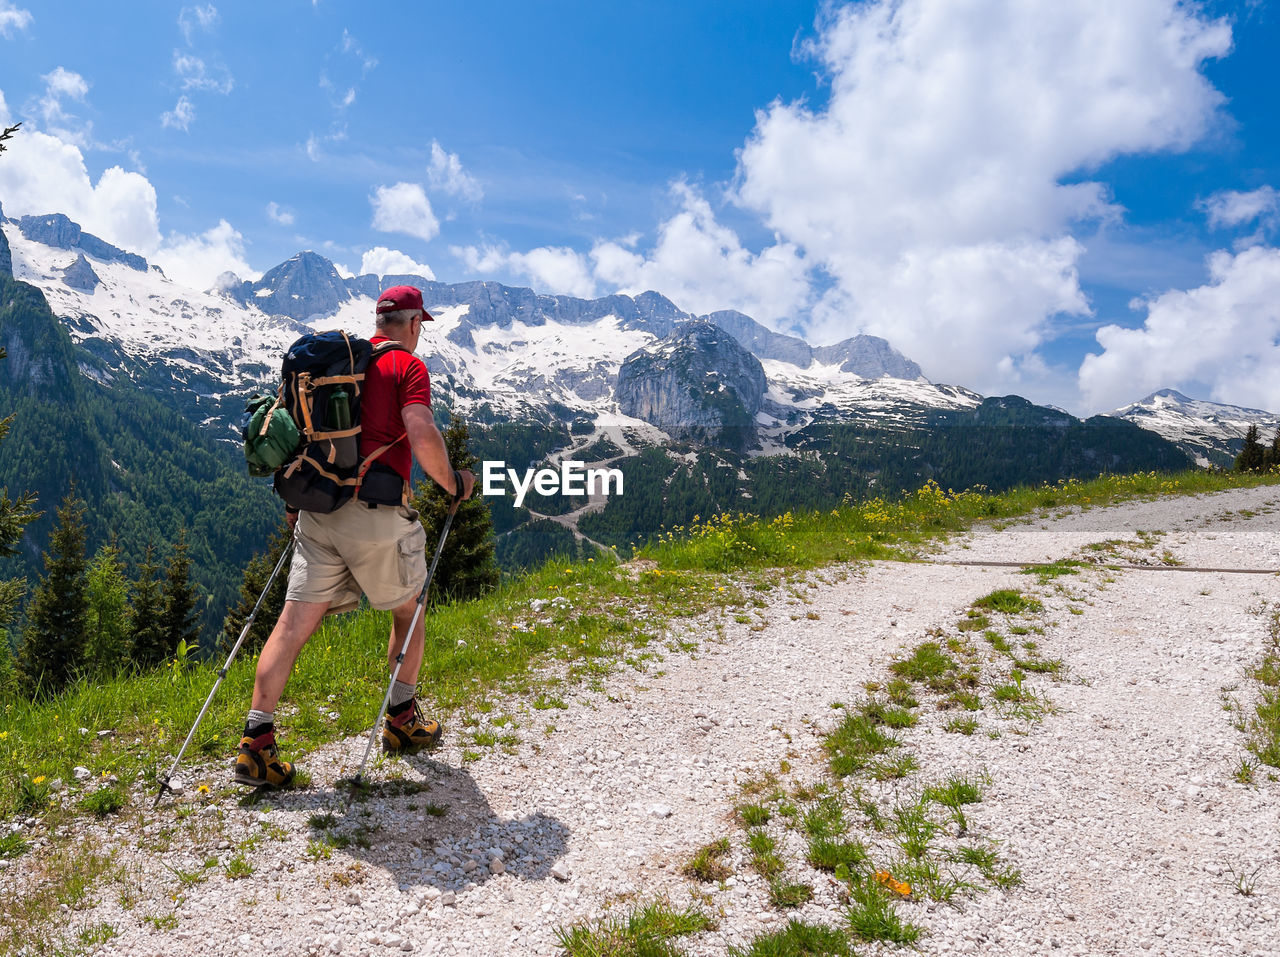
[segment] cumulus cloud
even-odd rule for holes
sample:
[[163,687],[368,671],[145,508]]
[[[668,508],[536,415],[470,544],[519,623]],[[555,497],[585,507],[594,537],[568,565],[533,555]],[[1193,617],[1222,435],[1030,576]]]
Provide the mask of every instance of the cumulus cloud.
[[1074,272],[1082,247],[1070,237],[1079,221],[1120,215],[1101,182],[1062,182],[1119,155],[1186,148],[1213,127],[1223,98],[1199,72],[1203,61],[1230,51],[1230,27],[1174,0],[1080,0],[1066,4],[1027,4],[1016,0],[878,0],[831,9],[807,51],[831,81],[826,106],[777,102],[758,113],[755,128],[739,155],[736,198],[835,282],[814,313],[811,336],[828,341],[862,331],[883,335],[912,354],[929,373],[993,391],[1047,339],[1054,314],[1088,312]]
[[401,251],[380,246],[376,246],[365,252],[361,259],[360,274],[374,274],[380,277],[388,275],[414,275],[433,282],[436,278],[429,266],[417,262]]
[[[113,165],[93,180],[79,146],[35,128],[23,126],[21,148],[7,151],[0,165],[0,191],[6,216],[15,217],[61,212],[93,234],[124,249],[141,254],[162,267],[169,276],[200,289],[209,288],[220,273],[229,270],[248,277],[257,277],[244,258],[244,237],[225,221],[198,236],[175,234],[163,237],[158,223],[156,190],[145,176]],[[5,98],[0,90],[0,124],[11,120]]]
[[11,39],[14,30],[25,30],[34,19],[28,10],[16,7],[10,0],[0,0],[0,35]]
[[434,214],[424,189],[420,184],[401,182],[391,186],[381,186],[376,188],[370,200],[373,210],[372,227],[380,231],[401,233],[429,241],[439,233],[439,223]]
[[434,188],[453,196],[457,196],[471,202],[479,202],[483,197],[483,191],[478,181],[463,169],[458,154],[446,152],[437,141],[433,140],[431,146],[431,164],[428,170],[429,183]]
[[1210,282],[1194,289],[1169,291],[1150,300],[1135,302],[1135,308],[1146,308],[1147,315],[1141,328],[1128,329],[1112,324],[1098,330],[1096,338],[1103,351],[1086,357],[1079,372],[1080,388],[1095,410],[1114,408],[1161,387],[1185,388],[1188,383],[1205,383],[1215,401],[1280,411],[1280,382],[1274,371],[1280,368],[1280,248],[1255,246],[1237,253],[1217,252],[1209,258]]
[[178,100],[173,110],[164,112],[161,116],[162,127],[180,129],[186,132],[195,117],[195,109],[188,96],[182,95]]
[[259,276],[245,260],[245,238],[224,219],[216,226],[198,235],[169,234],[161,247],[150,255],[149,259],[159,265],[172,280],[202,290],[212,288],[220,275],[226,272],[233,272],[242,278],[255,279]]
[[282,207],[274,201],[270,201],[267,206],[266,211],[269,219],[277,224],[288,226],[293,225],[295,221],[295,216],[293,212]]
[[805,303],[809,295],[806,263],[794,243],[778,242],[755,254],[744,247],[736,233],[718,222],[709,202],[689,184],[675,183],[670,190],[681,208],[660,225],[655,247],[645,255],[634,250],[635,241],[597,243],[590,253],[596,277],[628,295],[653,289],[662,292],[687,311],[702,313],[735,308],[769,324],[794,315]]
[[651,249],[641,249],[638,235],[596,242],[587,255],[565,247],[541,247],[524,252],[512,251],[501,245],[452,249],[472,273],[491,274],[508,271],[529,279],[539,291],[593,298],[602,290],[632,295],[651,290],[661,291],[684,310],[700,314],[735,308],[767,323],[793,316],[810,296],[805,262],[792,244],[777,243],[755,254],[744,247],[735,232],[719,223],[709,202],[693,187],[680,181],[670,188],[679,210],[659,225],[656,241]]
[[161,238],[157,223],[155,190],[145,176],[114,166],[101,173],[96,183],[92,180],[79,147],[35,128],[23,128],[21,148],[7,151],[0,166],[0,195],[4,200],[6,215],[13,217],[62,211],[87,230],[121,247],[147,254],[159,246]]

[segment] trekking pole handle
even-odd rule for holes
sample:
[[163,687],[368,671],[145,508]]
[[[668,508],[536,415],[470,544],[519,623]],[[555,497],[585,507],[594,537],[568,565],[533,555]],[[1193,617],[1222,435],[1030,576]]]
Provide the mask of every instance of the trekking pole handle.
[[455,513],[463,499],[464,491],[464,483],[460,471],[454,468],[453,473],[455,484],[455,491],[453,495],[449,511],[450,514]]

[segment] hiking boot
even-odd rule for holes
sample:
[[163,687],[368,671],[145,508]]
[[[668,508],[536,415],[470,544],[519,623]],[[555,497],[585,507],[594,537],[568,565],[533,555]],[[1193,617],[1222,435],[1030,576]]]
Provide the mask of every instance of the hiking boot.
[[407,702],[397,711],[389,710],[382,732],[382,748],[385,753],[407,755],[415,754],[425,749],[433,749],[439,744],[442,734],[440,723],[424,716],[415,697]]
[[273,729],[252,737],[247,734],[241,739],[239,750],[233,765],[235,783],[252,787],[284,788],[293,781],[295,770],[293,764],[279,760]]

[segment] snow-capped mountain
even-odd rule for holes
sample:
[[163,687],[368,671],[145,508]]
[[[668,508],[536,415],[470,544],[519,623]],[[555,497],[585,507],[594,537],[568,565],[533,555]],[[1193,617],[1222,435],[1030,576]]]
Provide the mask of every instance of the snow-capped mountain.
[[[715,327],[728,343],[752,361],[727,365],[717,373],[732,393],[759,395],[750,408],[751,444],[764,451],[779,451],[785,434],[818,420],[911,423],[930,410],[975,408],[982,400],[975,392],[927,382],[916,365],[881,339],[864,335],[818,349],[796,337],[773,332],[741,313],[726,311],[699,318],[684,312],[657,292],[588,300],[546,295],[490,282],[438,283],[411,276],[341,276],[331,262],[313,252],[302,252],[251,283],[225,273],[211,292],[181,287],[140,257],[107,244],[59,214],[0,221],[11,252],[13,276],[39,287],[85,353],[82,371],[103,381],[125,375],[145,388],[162,389],[174,381],[185,387],[175,401],[195,419],[221,426],[231,436],[246,394],[275,385],[280,357],[289,344],[307,330],[340,328],[369,335],[378,290],[401,281],[419,286],[433,318],[419,349],[436,379],[438,395],[468,417],[524,421],[587,420],[598,429],[627,429],[645,445],[698,434],[698,421],[681,424],[670,419],[673,401],[619,402],[619,374],[626,362],[650,352],[681,363],[680,355],[706,346],[706,336],[681,336],[694,320]],[[717,390],[706,390],[696,419],[719,402]],[[737,380],[751,364],[763,370],[762,383]],[[676,376],[665,388],[688,388]]]
[[1198,464],[1205,467],[1212,465],[1229,467],[1242,446],[1246,432],[1251,425],[1256,425],[1265,445],[1280,427],[1280,415],[1263,410],[1246,408],[1190,398],[1172,389],[1164,389],[1156,392],[1139,401],[1115,410],[1110,415],[1129,421],[1160,435],[1191,454]]

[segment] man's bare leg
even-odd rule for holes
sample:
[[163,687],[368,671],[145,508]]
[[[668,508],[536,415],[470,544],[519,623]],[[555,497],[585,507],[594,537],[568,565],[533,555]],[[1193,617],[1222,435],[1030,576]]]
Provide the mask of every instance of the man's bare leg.
[[[392,624],[389,637],[388,651],[389,671],[395,672],[396,658],[399,654],[410,624],[417,610],[417,597],[392,610]],[[416,685],[424,653],[424,618],[419,615],[398,676],[398,681],[412,685]]]
[[274,711],[294,665],[302,649],[318,627],[328,607],[328,602],[315,603],[290,600],[285,602],[284,608],[259,657],[251,706],[252,710],[270,713]]

